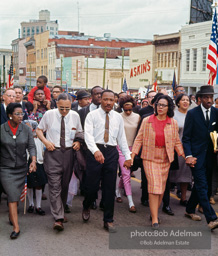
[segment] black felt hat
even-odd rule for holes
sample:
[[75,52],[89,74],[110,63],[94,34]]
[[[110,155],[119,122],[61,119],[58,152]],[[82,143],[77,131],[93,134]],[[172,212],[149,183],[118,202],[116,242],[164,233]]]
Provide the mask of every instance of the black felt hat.
[[199,93],[200,95],[211,94],[215,94],[214,91],[214,87],[210,85],[203,85],[205,86],[201,86],[200,89]]
[[87,91],[83,90],[79,90],[77,93],[77,100],[84,98],[90,97],[90,95]]

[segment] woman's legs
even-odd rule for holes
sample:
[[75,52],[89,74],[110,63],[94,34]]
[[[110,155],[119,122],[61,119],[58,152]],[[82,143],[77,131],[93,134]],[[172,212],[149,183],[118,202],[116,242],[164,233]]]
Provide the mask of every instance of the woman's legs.
[[162,202],[163,194],[153,194],[149,193],[149,204],[152,220],[152,224],[157,223],[158,223],[158,210]]
[[11,202],[7,204],[9,205],[9,213],[10,219],[13,224],[13,229],[17,234],[20,231],[18,222],[18,218],[17,207],[18,202]]

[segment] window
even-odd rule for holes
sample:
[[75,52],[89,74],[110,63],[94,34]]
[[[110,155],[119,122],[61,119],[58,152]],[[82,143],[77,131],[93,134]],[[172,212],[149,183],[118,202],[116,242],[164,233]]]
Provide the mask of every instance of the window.
[[31,35],[34,35],[35,33],[35,27],[33,27],[32,26]]
[[51,29],[53,32],[54,28],[55,27],[50,27],[50,31]]
[[161,55],[161,67],[163,67],[163,52]]
[[176,51],[175,54],[174,57],[175,55],[175,59],[174,64],[176,68],[177,66],[177,60],[178,56],[177,58],[178,54]]
[[37,66],[37,76],[40,76],[40,66]]
[[158,52],[157,57],[158,60],[157,67],[160,67],[161,63],[161,56]]
[[26,28],[24,26],[23,28],[23,33],[27,32],[26,31]]
[[31,28],[27,27],[27,36],[30,36],[30,29]]
[[174,52],[172,52],[172,67],[174,68],[175,67],[174,62]]
[[41,51],[37,50],[36,56],[39,61],[40,58],[40,52]]
[[44,75],[47,76],[47,66],[44,66]]
[[171,67],[171,53],[168,53],[168,67]]
[[206,71],[206,66],[207,52],[207,48],[202,48],[202,71]]
[[189,71],[190,67],[190,49],[186,49],[186,71]]
[[50,35],[54,35],[54,32],[50,32]]
[[43,26],[41,26],[41,33],[44,31]]
[[45,48],[44,51],[44,57],[46,60],[47,56],[47,48]]
[[41,59],[43,59],[43,49],[41,49]]
[[37,26],[36,29],[36,34],[39,34],[39,26]]
[[197,69],[197,49],[193,49],[193,71],[196,71]]
[[45,75],[43,73],[43,66],[41,66],[41,75]]

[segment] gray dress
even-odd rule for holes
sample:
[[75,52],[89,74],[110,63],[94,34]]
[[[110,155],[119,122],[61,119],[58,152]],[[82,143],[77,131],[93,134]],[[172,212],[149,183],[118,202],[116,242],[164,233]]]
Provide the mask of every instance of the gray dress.
[[27,155],[26,151],[28,150],[30,157],[36,156],[36,149],[31,129],[26,125],[21,123],[18,128],[16,133],[16,137],[14,137],[7,122],[1,125],[1,134],[0,139],[1,149],[1,153],[0,160],[1,158],[0,167],[0,181],[8,197],[8,202],[18,202],[25,182],[25,178],[28,170],[27,161]]
[[[192,175],[190,167],[186,165],[184,158],[181,156],[179,156],[178,159],[179,165],[179,169],[177,170],[170,170],[170,182],[177,183],[190,183],[192,180]],[[186,114],[179,112],[178,109],[175,110],[174,119],[177,120],[179,128],[179,135],[181,142],[182,140],[184,125]]]

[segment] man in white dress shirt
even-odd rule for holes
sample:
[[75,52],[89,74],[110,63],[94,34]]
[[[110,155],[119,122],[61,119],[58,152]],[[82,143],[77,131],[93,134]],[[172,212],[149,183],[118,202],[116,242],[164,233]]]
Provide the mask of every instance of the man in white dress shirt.
[[[46,112],[40,122],[36,131],[37,135],[46,147],[46,150],[44,156],[44,166],[48,179],[50,203],[51,212],[55,220],[53,228],[60,231],[64,229],[63,225],[64,219],[64,208],[66,204],[69,184],[72,174],[72,163],[73,165],[72,156],[72,149],[76,150],[80,150],[80,144],[77,140],[75,143],[74,139],[77,134],[82,132],[82,129],[79,116],[76,112],[71,110],[71,96],[65,93],[61,93],[58,97],[57,102],[57,109],[53,109]],[[46,132],[46,139],[43,133]]]
[[118,159],[119,156],[116,147],[118,144],[126,160],[123,165],[127,168],[130,168],[131,164],[131,158],[129,149],[127,143],[124,128],[123,120],[120,114],[113,110],[115,96],[113,91],[109,90],[104,90],[101,95],[101,107],[89,113],[85,120],[85,127],[84,131],[85,141],[88,148],[87,155],[87,164],[85,184],[85,198],[83,202],[83,209],[82,216],[84,221],[88,221],[90,217],[90,206],[95,199],[96,193],[98,190],[100,181],[102,179],[104,199],[104,228],[110,232],[114,232],[116,231],[113,224],[114,204],[116,180],[117,175]]

